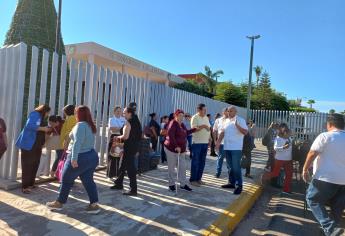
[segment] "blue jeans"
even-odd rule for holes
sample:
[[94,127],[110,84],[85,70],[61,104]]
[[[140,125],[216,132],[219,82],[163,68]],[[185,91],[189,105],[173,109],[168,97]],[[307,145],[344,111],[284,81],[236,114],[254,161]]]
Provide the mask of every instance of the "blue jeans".
[[224,150],[225,155],[227,163],[230,169],[229,174],[229,183],[236,185],[234,184],[236,184],[240,187],[244,186],[243,185],[242,175],[241,168],[241,164],[240,166],[242,155],[242,151],[240,150]]
[[[345,208],[345,185],[339,185],[326,182],[315,179],[313,179],[310,184],[307,191],[306,198],[308,204],[314,216],[317,220],[323,229],[326,235],[330,235],[341,219],[342,213]],[[331,210],[330,215],[326,209],[326,204],[331,206]]]
[[[224,152],[224,145],[220,145],[217,161],[216,171],[216,175],[220,176],[222,171],[222,168],[224,160],[225,155]],[[229,166],[227,166],[228,168],[229,171]]]
[[73,185],[75,180],[79,177],[88,195],[90,202],[90,204],[98,202],[98,194],[96,185],[93,179],[93,175],[95,171],[95,169],[98,165],[99,161],[98,155],[95,150],[91,150],[91,151],[83,153],[79,153],[78,158],[78,168],[73,168],[71,164],[71,154],[68,154],[67,159],[64,166],[59,194],[57,200],[58,201],[63,204],[67,202],[68,195]]
[[208,147],[208,144],[192,144],[192,152],[191,173],[190,182],[200,181],[202,177],[205,166],[206,159]]

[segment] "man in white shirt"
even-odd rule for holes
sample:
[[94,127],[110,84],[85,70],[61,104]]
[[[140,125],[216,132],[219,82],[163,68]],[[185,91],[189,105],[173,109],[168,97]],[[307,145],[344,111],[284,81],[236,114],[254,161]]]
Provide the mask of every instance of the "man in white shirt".
[[[308,189],[306,198],[315,218],[317,219],[326,235],[341,235],[344,233],[344,229],[340,228],[338,225],[345,207],[345,145],[344,116],[339,114],[330,114],[327,120],[327,132],[320,134],[315,140],[307,157],[303,170],[303,179],[308,182],[309,174],[309,169],[312,165],[313,162],[315,162],[314,174]],[[329,204],[331,208],[331,213],[329,214],[326,209],[326,204]]]
[[248,131],[248,128],[245,120],[237,115],[237,110],[235,106],[232,106],[228,108],[229,114],[229,122],[227,122],[223,128],[219,138],[217,142],[217,150],[219,150],[221,143],[224,138],[224,150],[226,159],[230,166],[231,171],[229,173],[229,183],[221,187],[223,188],[234,188],[234,194],[237,195],[241,194],[243,187],[243,182],[242,178],[241,165],[240,166],[242,156],[243,142],[244,135],[246,135]]
[[[228,110],[229,109],[225,108],[223,110],[223,116],[217,119],[216,120],[213,127],[213,137],[216,142],[217,142],[223,126],[225,125],[228,120]],[[224,159],[224,140],[223,140],[220,145],[218,153],[217,163],[216,168],[216,172],[215,177],[218,178],[220,177],[222,171],[222,167]]]

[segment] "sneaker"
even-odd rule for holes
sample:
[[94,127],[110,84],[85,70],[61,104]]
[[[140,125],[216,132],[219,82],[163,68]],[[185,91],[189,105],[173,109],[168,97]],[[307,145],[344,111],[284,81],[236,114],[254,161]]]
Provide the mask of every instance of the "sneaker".
[[216,178],[220,178],[220,174],[217,174],[213,176]]
[[171,185],[170,187],[169,185],[169,190],[173,192],[177,191],[176,190],[176,189],[175,185]]
[[271,169],[269,167],[265,167],[264,170],[267,172],[271,172]]
[[122,195],[129,196],[137,196],[137,192],[131,191],[127,191],[122,193],[124,194]]
[[234,195],[240,195],[242,192],[242,187],[237,187],[234,191]]
[[186,185],[182,187],[179,187],[183,190],[189,191],[189,192],[193,190],[187,185]]
[[235,185],[231,184],[225,184],[227,185],[222,185],[221,188],[230,189],[235,189]]
[[94,204],[89,204],[89,205],[86,209],[86,213],[91,214],[98,214],[101,210],[101,209],[97,203],[92,203]]
[[291,195],[294,194],[290,191],[291,192],[284,191],[282,193],[287,195]]
[[112,190],[123,190],[123,186],[120,186],[115,184],[115,185],[109,188]]
[[46,205],[50,210],[54,210],[58,211],[62,210],[63,206],[63,204],[57,201],[52,201],[54,202],[50,202],[46,203]]
[[196,187],[200,187],[200,186],[199,182],[195,181],[190,182],[191,185]]
[[200,180],[200,181],[197,182],[201,185],[206,185],[206,183]]

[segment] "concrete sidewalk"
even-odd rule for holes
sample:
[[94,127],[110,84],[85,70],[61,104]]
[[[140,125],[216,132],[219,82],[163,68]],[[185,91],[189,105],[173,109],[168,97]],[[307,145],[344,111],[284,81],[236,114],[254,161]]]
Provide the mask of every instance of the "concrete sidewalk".
[[[80,235],[199,235],[224,213],[229,205],[239,197],[234,195],[231,191],[219,188],[221,185],[227,183],[226,165],[224,161],[223,173],[220,179],[214,177],[216,158],[208,157],[203,180],[207,184],[199,188],[194,187],[192,193],[179,191],[177,196],[167,190],[167,165],[159,165],[158,169],[144,174],[138,178],[139,197],[124,197],[121,192],[109,190],[113,183],[106,179],[104,171],[97,172],[95,176],[98,188],[102,212],[97,215],[87,215],[84,210],[88,203],[88,199],[84,189],[78,180],[63,211],[59,213],[52,212],[45,207],[45,202],[56,199],[59,183],[50,183],[41,185],[32,195],[23,195],[19,190],[7,191],[0,191],[0,235]],[[258,177],[263,168],[266,157],[265,153],[259,150],[254,153],[252,169],[253,175]],[[255,181],[244,178],[246,188]],[[187,158],[188,168],[191,162]],[[127,178],[124,185],[128,186]]]

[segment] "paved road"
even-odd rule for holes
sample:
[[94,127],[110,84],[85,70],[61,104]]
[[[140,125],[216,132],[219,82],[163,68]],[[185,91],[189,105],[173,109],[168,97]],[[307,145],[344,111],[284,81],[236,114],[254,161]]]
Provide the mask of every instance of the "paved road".
[[[167,165],[160,165],[158,169],[144,174],[138,178],[139,190],[139,197],[125,197],[119,192],[110,191],[111,182],[105,178],[105,172],[98,172],[95,177],[97,183],[102,211],[99,215],[94,216],[86,215],[83,210],[87,206],[88,200],[81,183],[77,183],[70,196],[69,202],[61,213],[51,212],[43,204],[56,198],[59,183],[50,183],[41,185],[34,193],[28,196],[23,194],[18,190],[8,192],[0,191],[0,235],[80,235],[198,235],[202,229],[207,228],[229,204],[237,198],[231,191],[220,189],[221,185],[226,183],[225,165],[220,179],[213,178],[215,167],[215,158],[208,157],[204,180],[207,185],[194,189],[193,193],[179,192],[177,196],[167,191]],[[253,173],[257,175],[262,170],[264,159],[262,152],[257,152],[254,156]],[[247,183],[253,181],[246,179]],[[126,186],[129,183],[126,178]]]
[[[282,190],[271,187],[266,187],[263,194],[260,199],[255,205],[247,216],[242,222],[234,233],[234,236],[266,235],[287,236],[324,236],[310,211],[304,211],[305,187],[304,183],[295,179],[292,186],[293,195],[286,195],[281,193]],[[344,215],[343,227],[345,228],[345,217]]]

